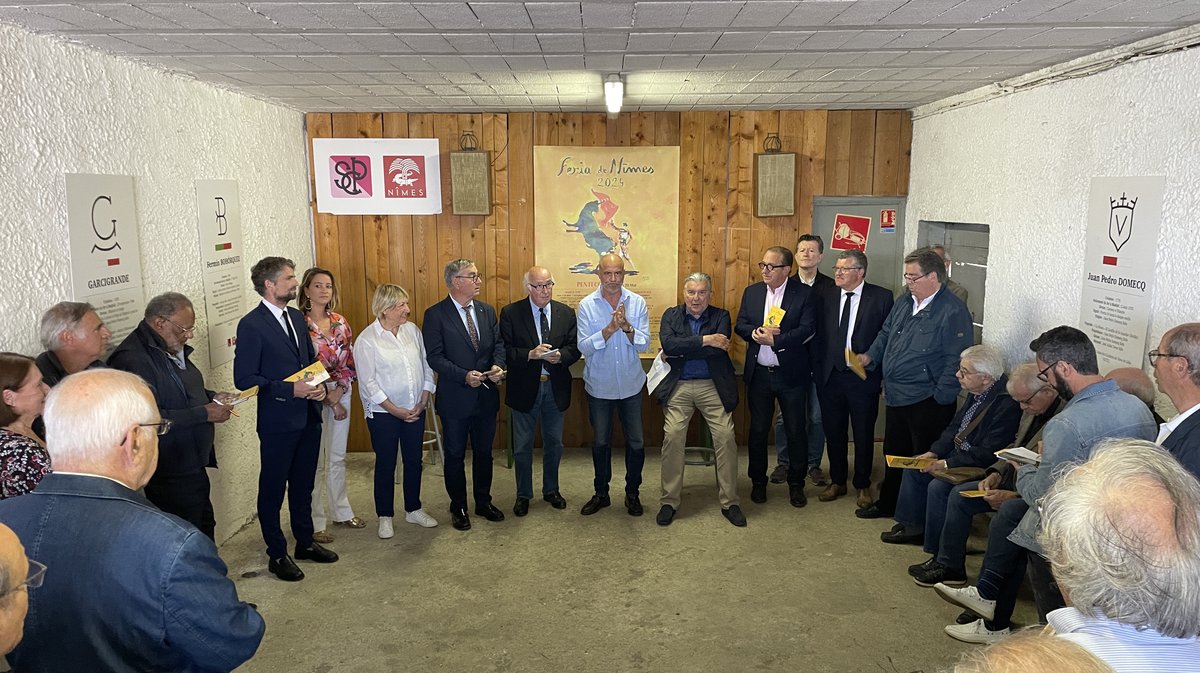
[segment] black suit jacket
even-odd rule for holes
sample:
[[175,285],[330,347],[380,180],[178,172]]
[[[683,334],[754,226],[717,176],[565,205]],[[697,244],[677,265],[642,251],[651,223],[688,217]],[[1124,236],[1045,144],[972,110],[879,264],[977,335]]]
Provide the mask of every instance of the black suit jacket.
[[[785,311],[780,333],[776,335],[774,349],[785,375],[791,380],[804,384],[812,377],[806,342],[815,334],[816,320],[816,300],[812,289],[792,276],[787,282],[780,308]],[[746,385],[751,382],[757,366],[757,355],[761,346],[753,340],[752,334],[756,328],[762,326],[766,296],[766,284],[760,281],[746,288],[743,294],[735,329],[736,333],[748,343],[743,375]]]
[[234,383],[241,391],[258,385],[257,431],[262,434],[300,431],[307,425],[311,414],[320,422],[320,402],[293,397],[293,383],[282,380],[316,361],[316,356],[303,314],[293,308],[286,309],[299,343],[291,339],[271,311],[260,303],[239,321],[236,333],[237,339],[234,361]]
[[1168,450],[1189,472],[1200,479],[1200,411],[1194,413],[1186,419],[1162,442],[1162,446]]
[[473,301],[475,323],[479,334],[479,350],[474,348],[462,319],[460,306],[448,296],[425,311],[422,330],[429,365],[438,374],[436,407],[439,415],[448,418],[462,418],[479,413],[495,413],[499,407],[498,384],[489,381],[475,389],[466,384],[465,378],[468,371],[486,372],[494,365],[505,366],[505,353],[494,308],[477,298]]
[[[499,326],[506,353],[508,372],[504,403],[515,410],[528,413],[533,407],[538,393],[539,380],[543,367],[548,370],[557,408],[563,412],[569,407],[571,399],[571,374],[568,368],[581,358],[577,343],[577,323],[575,313],[569,306],[553,300],[546,306],[549,310],[550,333],[544,339],[539,340],[531,303],[527,298],[503,307],[500,315]],[[528,360],[528,353],[542,342],[560,350],[561,358],[559,363],[553,364],[540,360]]]
[[[845,293],[835,285],[821,290],[821,308],[818,319],[818,329],[814,350],[817,354],[813,373],[819,386],[825,384],[838,363],[844,363],[844,345],[839,334],[841,295]],[[886,288],[863,282],[851,342],[852,350],[856,353],[865,353],[874,341],[893,306],[893,296]],[[868,371],[868,380],[881,384],[882,376],[880,368]]]
[[679,305],[666,310],[660,323],[660,342],[670,370],[655,390],[655,395],[659,402],[665,405],[679,383],[686,358],[704,358],[707,362],[710,376],[726,410],[732,412],[739,402],[734,369],[727,351],[718,348],[702,346],[703,336],[713,334],[722,334],[731,338],[731,320],[729,312],[724,309],[710,306],[704,312],[699,335],[693,335],[687,316],[686,305]]

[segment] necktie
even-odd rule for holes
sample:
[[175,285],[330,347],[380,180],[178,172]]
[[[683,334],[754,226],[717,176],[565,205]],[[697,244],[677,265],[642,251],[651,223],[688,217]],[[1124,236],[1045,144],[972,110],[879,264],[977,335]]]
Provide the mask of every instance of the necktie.
[[539,309],[539,315],[540,339],[541,343],[547,343],[549,336],[549,324],[544,307]]
[[465,315],[468,332],[472,345],[475,350],[478,350],[479,344],[479,336],[477,328],[473,319],[472,313],[470,309],[471,305],[469,304],[462,307]]
[[852,300],[854,292],[846,292],[841,313],[838,332],[839,336],[839,343],[845,348],[847,342]]
[[283,318],[285,329],[293,345],[299,346],[289,313],[285,307],[283,315]]

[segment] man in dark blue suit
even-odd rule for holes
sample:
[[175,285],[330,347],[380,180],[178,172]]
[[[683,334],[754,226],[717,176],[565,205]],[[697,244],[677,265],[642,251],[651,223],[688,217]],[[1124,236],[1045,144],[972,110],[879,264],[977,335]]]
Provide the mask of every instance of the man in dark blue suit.
[[847,348],[854,354],[865,352],[871,346],[893,306],[893,297],[887,289],[864,281],[868,265],[867,256],[856,249],[841,252],[835,265],[833,287],[821,290],[823,295],[814,350],[818,357],[813,366],[821,406],[830,466],[831,484],[817,497],[825,503],[847,494],[849,426],[853,427],[855,446],[854,475],[853,480],[859,508],[871,505],[870,482],[874,449],[874,428],[878,413],[883,374],[878,369],[867,373],[866,380],[862,379],[849,368],[846,353]]
[[490,490],[492,479],[492,445],[496,429],[499,404],[499,385],[504,376],[505,352],[494,307],[476,299],[481,289],[482,279],[474,262],[468,259],[458,259],[448,263],[444,270],[444,279],[450,295],[425,311],[422,330],[429,366],[439,374],[436,408],[442,420],[445,457],[444,474],[454,529],[466,531],[470,528],[467,506],[466,479],[464,462],[468,438],[473,450],[473,490],[477,514],[493,522],[503,521],[504,514],[492,504]]
[[300,581],[305,576],[287,553],[287,543],[281,528],[279,514],[286,490],[292,531],[296,543],[295,558],[323,563],[336,562],[339,556],[312,541],[311,498],[318,458],[321,432],[320,401],[325,398],[326,387],[301,381],[291,382],[283,380],[313,363],[316,357],[303,315],[286,304],[296,298],[298,284],[292,261],[281,257],[265,257],[251,268],[251,280],[262,301],[239,321],[234,362],[234,383],[241,390],[258,387],[257,431],[260,439],[260,473],[257,506],[259,522],[270,559],[268,570],[284,581]]
[[[789,276],[794,260],[792,250],[782,246],[771,246],[758,264],[763,281],[747,287],[743,294],[735,328],[736,333],[747,342],[744,373],[750,417],[748,473],[752,483],[751,500],[756,503],[766,502],[767,472],[767,440],[778,401],[789,443],[798,447],[807,447],[805,420],[807,396],[812,379],[806,342],[815,334],[816,299],[811,288]],[[808,504],[803,488],[807,466],[806,460],[794,460],[789,463],[788,476],[790,503],[797,508]],[[781,320],[774,324],[773,309],[780,309],[784,312]]]
[[1162,336],[1158,348],[1148,354],[1159,389],[1168,396],[1179,412],[1175,417],[1162,425],[1156,441],[1169,451],[1191,473],[1200,479],[1200,412],[1200,352],[1200,323],[1184,323],[1169,330]]

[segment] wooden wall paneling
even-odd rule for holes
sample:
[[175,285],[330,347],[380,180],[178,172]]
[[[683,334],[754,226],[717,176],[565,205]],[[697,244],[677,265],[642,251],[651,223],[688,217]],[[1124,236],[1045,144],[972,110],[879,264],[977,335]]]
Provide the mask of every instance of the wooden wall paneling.
[[[679,204],[678,275],[681,279],[691,272],[703,270],[701,253],[703,225],[704,189],[703,162],[704,157],[703,116],[700,112],[686,112],[681,115],[679,139],[680,154],[679,177]],[[678,301],[683,302],[683,285],[680,281],[678,291]]]
[[750,223],[751,235],[749,252],[752,261],[756,261],[766,248],[775,245],[791,247],[794,241],[787,241],[782,232],[784,225],[781,218],[760,218],[754,215],[755,171],[755,154],[763,151],[766,136],[769,131],[778,133],[780,112],[774,111],[756,111],[747,114],[753,122],[745,127],[746,133],[741,135],[742,146],[739,151],[742,160],[746,162],[746,169],[739,173],[739,177],[748,176],[748,183],[739,182],[739,201]]
[[[753,143],[757,118],[755,113],[744,111],[730,113],[729,132],[729,144],[728,195],[726,224],[727,230],[725,267],[726,285],[725,307],[735,316],[740,305],[741,294],[745,287],[757,280],[750,270],[762,251],[752,250],[753,226],[753,166]],[[739,362],[744,358],[745,344],[736,340],[730,354]]]
[[607,139],[606,146],[614,147],[619,146],[629,146],[631,133],[631,113],[620,113],[614,117],[607,117],[606,134]]
[[583,146],[600,147],[606,146],[607,142],[607,122],[605,113],[582,113],[582,128],[581,137]]
[[548,112],[535,112],[533,115],[533,121],[534,145],[557,145],[557,134],[556,130],[557,114]]
[[655,133],[656,113],[650,112],[630,112],[630,123],[629,146],[653,146],[655,143]]
[[310,157],[310,182],[311,208],[314,226],[313,238],[314,242],[314,260],[319,265],[337,259],[337,219],[334,215],[318,212],[316,201],[315,170],[311,165],[312,157],[311,153],[312,139],[333,137],[333,115],[326,113],[311,113],[306,116],[306,127]]
[[482,132],[480,148],[490,153],[491,169],[491,191],[492,203],[491,214],[484,218],[483,226],[485,251],[483,257],[487,262],[485,286],[492,290],[497,309],[512,301],[514,288],[512,282],[515,270],[519,285],[521,271],[513,269],[509,251],[508,211],[509,191],[507,162],[508,158],[507,147],[507,115],[495,113],[483,113],[482,118]]
[[904,195],[908,195],[909,187],[912,137],[913,129],[911,111],[903,111],[901,118],[900,145],[901,150],[898,165],[897,175],[898,193]]
[[874,193],[873,181],[874,171],[876,110],[853,110],[851,114],[849,180],[849,193],[853,195],[865,195]]
[[713,276],[713,301],[729,310],[730,306],[724,293],[726,283],[726,221],[728,206],[728,166],[729,158],[728,145],[730,116],[728,112],[699,112],[700,130],[702,199],[701,220],[701,269]]
[[[486,255],[486,246],[484,228],[485,216],[480,215],[458,216],[463,256],[476,260],[481,273],[485,275],[481,291],[485,302],[497,307],[497,301],[501,295],[507,295],[507,288],[500,288],[488,282],[494,260]],[[457,132],[460,137],[462,133],[469,131],[474,134],[478,147],[483,148],[482,134],[483,116],[479,114],[457,114]],[[452,196],[450,191],[445,191],[444,195],[445,211],[452,213]],[[459,151],[460,141],[456,139],[451,142],[448,151]],[[449,155],[447,151],[444,172],[449,180]]]
[[873,193],[877,195],[896,195],[900,193],[899,182],[899,165],[901,153],[900,138],[903,112],[898,110],[885,110],[877,112],[874,138]]
[[[414,255],[412,261],[414,273],[413,287],[409,288],[414,321],[420,323],[425,308],[440,300],[446,293],[442,272],[445,260],[441,259],[438,248],[437,223],[437,215],[413,215],[411,219]],[[420,138],[434,138],[434,121],[436,114],[409,114],[409,137]]]
[[583,139],[583,113],[575,112],[570,113],[562,113],[559,126],[559,144],[567,146],[579,146],[584,144]]
[[681,117],[679,112],[659,112],[655,114],[655,128],[654,145],[659,146],[674,146],[680,144]]
[[[411,294],[414,290],[417,276],[414,265],[414,248],[412,215],[392,215],[387,217],[388,268],[380,271],[380,276],[368,279],[368,302],[378,284],[385,282],[390,282],[399,285]],[[409,122],[407,113],[384,113],[383,118],[383,138],[409,138]],[[410,304],[415,320],[419,319],[419,306]]]
[[448,150],[452,147],[457,147],[458,133],[458,115],[442,114],[434,114],[433,119],[433,136],[439,139],[441,164],[444,168],[441,175],[442,203],[442,212],[436,216],[437,248],[437,261],[436,268],[442,269],[447,261],[469,256],[464,244],[461,228],[461,218],[453,215],[449,206],[450,182],[448,169],[449,165]]
[[793,215],[789,217],[771,218],[778,223],[777,230],[780,240],[785,241],[787,245],[793,246],[799,234],[808,229],[802,229],[802,211],[799,205],[800,182],[803,159],[802,151],[804,130],[804,111],[779,111],[779,133],[783,152],[795,154],[795,171],[793,187]]
[[507,160],[508,170],[508,215],[510,268],[514,270],[513,279],[510,283],[510,297],[521,292],[519,275],[535,263],[534,232],[534,222],[533,159],[536,113],[522,113],[508,114]]
[[803,129],[798,168],[798,231],[805,233],[813,233],[812,208],[813,196],[825,194],[826,162],[826,138],[828,122],[828,112],[824,110],[808,110],[803,112]]
[[829,111],[827,115],[825,189],[823,195],[850,195],[850,147],[851,111],[838,110],[840,111]]

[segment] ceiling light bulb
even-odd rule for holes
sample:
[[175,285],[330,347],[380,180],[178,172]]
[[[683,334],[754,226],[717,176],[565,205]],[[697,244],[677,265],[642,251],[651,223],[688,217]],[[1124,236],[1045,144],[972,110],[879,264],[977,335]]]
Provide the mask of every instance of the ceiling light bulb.
[[610,74],[606,79],[604,83],[604,93],[606,106],[608,113],[613,114],[619,113],[622,104],[623,96],[623,83],[620,78],[620,74]]

